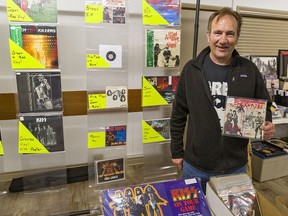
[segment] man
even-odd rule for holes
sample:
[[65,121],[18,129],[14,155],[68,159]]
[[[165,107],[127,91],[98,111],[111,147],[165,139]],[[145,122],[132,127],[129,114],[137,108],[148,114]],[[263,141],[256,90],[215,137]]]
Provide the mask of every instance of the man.
[[[264,139],[271,139],[275,132],[275,127],[272,121],[272,117],[270,109],[271,101],[262,77],[256,66],[246,58],[240,57],[238,53],[235,49],[240,35],[242,20],[241,16],[236,12],[228,8],[224,8],[211,15],[209,19],[207,36],[209,47],[205,48],[196,58],[187,62],[182,71],[175,96],[171,118],[171,146],[172,160],[178,169],[183,169],[182,174],[182,178],[186,178],[197,177],[201,178],[201,185],[204,192],[206,191],[206,183],[211,176],[246,172],[246,165],[248,160],[247,149],[248,139],[222,136],[223,121],[225,101],[226,95],[242,97],[266,99],[268,102],[266,120],[261,127],[264,133]],[[183,142],[183,136],[187,118],[188,122],[187,135],[185,149]]]

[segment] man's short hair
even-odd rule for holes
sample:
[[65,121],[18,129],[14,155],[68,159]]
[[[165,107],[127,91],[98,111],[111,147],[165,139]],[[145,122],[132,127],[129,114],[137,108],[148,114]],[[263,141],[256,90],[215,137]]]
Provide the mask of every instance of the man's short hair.
[[215,12],[209,17],[207,29],[210,34],[211,30],[212,21],[217,17],[217,21],[221,18],[226,15],[231,16],[232,16],[236,19],[237,23],[237,36],[239,37],[240,35],[242,23],[242,16],[237,12],[228,7],[225,7]]

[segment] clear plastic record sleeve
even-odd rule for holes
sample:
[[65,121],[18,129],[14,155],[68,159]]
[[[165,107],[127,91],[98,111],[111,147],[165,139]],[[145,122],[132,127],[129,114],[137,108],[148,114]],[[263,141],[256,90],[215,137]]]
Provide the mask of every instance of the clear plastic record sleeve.
[[247,98],[227,96],[226,102],[226,106],[224,114],[223,135],[227,136],[231,136],[243,138],[263,139],[263,132],[260,127],[265,121],[266,115],[266,111],[267,101],[261,99]]
[[39,112],[43,112],[62,111],[62,102],[61,79],[60,72],[58,71],[53,72],[41,71],[29,71],[25,72],[16,72],[16,76],[18,95],[19,113]]

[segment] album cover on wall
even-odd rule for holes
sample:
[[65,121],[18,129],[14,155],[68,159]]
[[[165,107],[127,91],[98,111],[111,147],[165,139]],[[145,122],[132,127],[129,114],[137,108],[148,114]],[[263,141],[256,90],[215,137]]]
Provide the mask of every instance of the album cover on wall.
[[266,115],[266,110],[267,102],[266,100],[247,98],[235,97],[227,96],[226,102],[226,106],[224,114],[224,118],[223,135],[239,137],[246,138],[259,139],[263,139],[263,132],[260,127],[265,121]]
[[170,130],[170,118],[164,118],[160,119],[142,120],[142,133],[143,143],[150,143],[155,142],[166,141],[171,139]]
[[106,108],[123,108],[128,106],[128,101],[127,86],[107,86],[106,89]]
[[143,0],[142,3],[143,11],[142,16],[143,14],[143,24],[146,25],[160,25],[179,26],[180,24],[180,15],[181,9],[180,0],[157,0],[159,1],[151,0]]
[[35,115],[29,115],[19,114],[19,138],[18,142],[19,146],[19,153],[44,153],[64,151],[63,121],[62,114],[51,114],[47,115],[43,114]]
[[142,106],[152,106],[170,104],[174,101],[175,92],[179,81],[179,76],[145,76],[144,78],[143,76],[142,89]]
[[10,53],[12,68],[15,69],[46,69],[53,69],[58,68],[58,55],[57,34],[57,30],[56,26],[40,25],[26,25],[10,24]]
[[62,111],[62,100],[61,81],[60,72],[54,72],[35,71],[31,72],[16,72],[16,76],[18,95],[19,113],[35,112],[61,111]]
[[277,78],[277,56],[251,56],[251,60],[257,67],[264,78],[273,76]]
[[125,179],[125,162],[124,158],[116,158],[118,159],[100,160],[94,162],[94,163],[96,171],[94,172],[96,173],[95,177],[97,184],[102,183],[106,183],[108,182],[121,180]]
[[114,68],[121,68],[122,66],[122,46],[120,45],[108,45],[100,44],[99,47],[99,53],[102,58],[109,64],[109,67]]
[[90,0],[88,1],[86,0],[85,19],[86,23],[93,23],[97,24],[101,23],[116,24],[125,24],[126,22],[126,0],[116,0],[118,1],[112,0]]
[[180,67],[180,38],[181,38],[179,29],[149,29],[151,30],[145,29],[145,49],[146,67]]
[[106,141],[106,146],[113,146],[122,145],[126,145],[126,125],[119,125],[117,126],[111,126],[105,127]]
[[6,0],[7,6],[7,13],[8,19],[9,21],[28,22],[37,22],[56,23],[57,21],[57,4],[56,0]]
[[104,216],[117,215],[143,215],[176,216],[205,216],[212,216],[203,192],[201,188],[199,180],[195,178],[190,178],[192,179],[166,181],[155,183],[149,183],[118,188],[103,190],[102,193]]

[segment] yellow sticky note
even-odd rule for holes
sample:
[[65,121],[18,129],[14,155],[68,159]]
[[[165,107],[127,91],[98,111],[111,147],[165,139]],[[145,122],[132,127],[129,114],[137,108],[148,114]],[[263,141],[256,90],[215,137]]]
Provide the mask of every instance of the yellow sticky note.
[[89,94],[88,97],[88,104],[89,110],[102,109],[106,108],[106,94]]
[[7,8],[7,16],[9,21],[32,22],[33,22],[33,20],[12,0],[6,0]]
[[155,106],[164,105],[168,105],[168,103],[154,87],[149,83],[145,77],[142,77],[142,105],[143,107],[148,106]]
[[102,132],[88,132],[88,149],[98,148],[102,148],[105,147],[105,131],[100,131]]
[[14,69],[44,69],[45,67],[46,66],[42,64],[36,59],[23,49],[16,44],[13,40],[9,39],[10,51],[10,55],[12,67]]
[[4,149],[3,151],[2,141],[0,139],[0,155],[4,155]]
[[156,142],[165,141],[166,139],[162,136],[146,122],[143,119],[142,122],[142,140],[143,144],[151,143],[152,142]]
[[22,153],[39,154],[48,154],[49,152],[26,127],[20,120],[19,122],[19,128],[18,147],[18,153]]
[[87,4],[85,10],[85,22],[88,23],[92,23],[97,24],[102,22],[103,20],[103,6],[101,5],[97,5]]
[[106,61],[105,60],[105,59],[98,54],[87,54],[86,57],[86,67],[89,68],[109,68],[110,66],[110,64]]
[[150,4],[145,1],[147,0],[142,0],[142,8],[143,24],[146,25],[169,25],[168,21],[163,18]]

